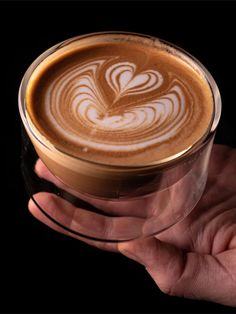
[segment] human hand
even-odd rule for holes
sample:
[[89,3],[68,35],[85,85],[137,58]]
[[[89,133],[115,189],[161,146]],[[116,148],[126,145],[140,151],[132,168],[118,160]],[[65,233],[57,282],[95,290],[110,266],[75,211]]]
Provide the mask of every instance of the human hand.
[[[77,237],[82,240],[103,249],[118,251],[144,265],[149,273],[163,292],[173,295],[197,299],[203,299],[228,305],[236,306],[236,184],[236,150],[220,145],[214,145],[209,168],[209,175],[206,189],[202,198],[194,210],[182,221],[155,237],[118,244],[98,242]],[[38,196],[42,203],[51,202],[51,211],[56,211],[66,219],[66,211],[74,211],[71,205],[59,203],[57,198],[53,198],[47,193],[42,193]],[[34,216],[56,230],[74,236],[49,220],[38,209],[34,203],[30,200],[29,209]],[[53,181],[42,162],[37,164],[36,171],[39,175]],[[105,227],[104,221],[98,221],[98,228]],[[62,204],[63,211],[58,211]]]

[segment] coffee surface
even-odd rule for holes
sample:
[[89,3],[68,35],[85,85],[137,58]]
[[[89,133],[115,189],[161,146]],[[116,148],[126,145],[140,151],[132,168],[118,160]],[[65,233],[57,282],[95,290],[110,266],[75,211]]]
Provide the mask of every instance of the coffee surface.
[[189,149],[205,135],[211,124],[213,112],[213,100],[211,90],[204,76],[192,66],[175,53],[169,51],[162,45],[152,45],[148,41],[132,40],[132,36],[127,37],[123,36],[108,35],[98,40],[92,38],[82,45],[79,40],[57,52],[52,54],[38,65],[28,83],[26,94],[26,105],[28,116],[36,131],[43,141],[50,143],[62,151],[71,155],[95,162],[122,165],[129,165],[148,164],[166,160],[174,156],[178,156]]

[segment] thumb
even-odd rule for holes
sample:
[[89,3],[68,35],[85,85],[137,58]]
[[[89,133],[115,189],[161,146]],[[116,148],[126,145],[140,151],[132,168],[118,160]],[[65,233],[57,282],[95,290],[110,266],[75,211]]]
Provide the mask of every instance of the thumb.
[[231,277],[229,280],[229,275],[225,268],[216,257],[209,255],[204,255],[190,252],[186,253],[174,246],[170,244],[160,241],[155,238],[147,238],[149,239],[136,240],[131,242],[119,243],[119,251],[126,256],[144,265],[146,269],[151,276],[162,291],[167,294],[195,299],[204,299],[229,305],[233,305],[231,300],[236,298],[232,295],[232,291],[233,287]]
[[185,266],[185,256],[182,251],[171,245],[160,241],[155,238],[148,238],[119,244],[119,251],[126,256],[144,265],[146,269],[153,278],[161,290],[166,293],[171,294],[177,294],[172,291],[173,287],[173,283],[177,283],[182,273]]

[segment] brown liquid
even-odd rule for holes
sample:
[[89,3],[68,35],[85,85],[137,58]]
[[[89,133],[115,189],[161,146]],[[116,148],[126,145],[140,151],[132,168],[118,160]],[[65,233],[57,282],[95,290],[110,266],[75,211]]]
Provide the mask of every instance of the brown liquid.
[[202,73],[188,61],[184,60],[173,51],[169,52],[163,45],[146,40],[142,40],[135,35],[96,35],[84,42],[78,41],[64,47],[48,57],[36,68],[29,81],[26,93],[26,103],[29,119],[38,135],[44,142],[49,143],[61,151],[73,156],[105,164],[128,165],[145,165],[168,160],[179,155],[188,150],[196,143],[205,136],[211,124],[213,112],[213,102],[211,90]]

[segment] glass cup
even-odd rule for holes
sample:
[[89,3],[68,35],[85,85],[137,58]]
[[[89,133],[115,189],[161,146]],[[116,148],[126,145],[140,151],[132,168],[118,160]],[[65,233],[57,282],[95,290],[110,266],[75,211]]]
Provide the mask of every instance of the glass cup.
[[25,95],[27,84],[33,72],[42,61],[55,53],[59,53],[66,47],[80,41],[81,43],[92,36],[97,36],[105,34],[114,34],[111,32],[84,35],[67,40],[52,47],[42,54],[33,62],[24,75],[19,91],[19,109],[22,122],[22,150],[21,167],[27,192],[43,214],[62,229],[75,235],[98,241],[111,242],[127,241],[158,234],[177,223],[189,214],[198,202],[201,197],[205,187],[208,171],[208,164],[216,130],[221,115],[221,97],[215,81],[210,74],[198,60],[180,48],[162,40],[145,35],[125,33],[118,34],[130,34],[165,46],[169,51],[174,53],[202,73],[208,82],[213,94],[214,110],[210,128],[200,141],[194,145],[186,152],[178,156],[173,156],[167,160],[149,165],[125,166],[105,164],[74,157],[45,142],[35,131],[34,127],[29,120],[25,102]]

